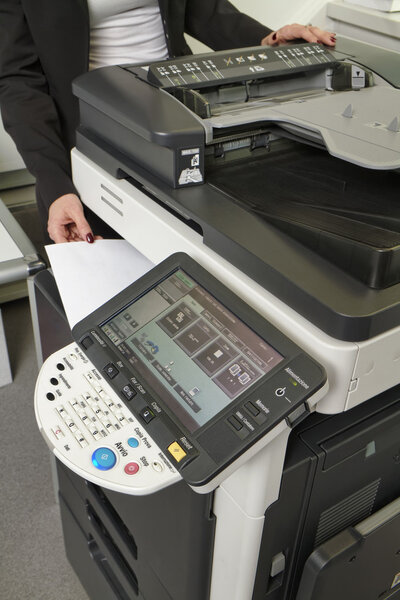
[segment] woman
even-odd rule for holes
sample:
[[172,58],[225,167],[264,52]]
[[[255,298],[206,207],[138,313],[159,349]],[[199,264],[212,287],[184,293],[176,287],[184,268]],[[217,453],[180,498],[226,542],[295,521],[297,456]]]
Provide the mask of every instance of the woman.
[[226,0],[84,0],[0,0],[0,107],[5,128],[14,140],[30,172],[35,176],[39,213],[51,239],[55,242],[86,240],[91,243],[98,235],[110,235],[106,225],[88,210],[85,214],[71,178],[70,149],[74,146],[76,126],[78,122],[78,104],[71,91],[71,81],[86,70],[107,64],[143,63],[191,53],[184,37],[185,32],[215,50],[261,45],[276,45],[301,38],[309,42],[320,42],[332,47],[335,43],[335,35],[312,26],[288,25],[273,31],[239,11]]

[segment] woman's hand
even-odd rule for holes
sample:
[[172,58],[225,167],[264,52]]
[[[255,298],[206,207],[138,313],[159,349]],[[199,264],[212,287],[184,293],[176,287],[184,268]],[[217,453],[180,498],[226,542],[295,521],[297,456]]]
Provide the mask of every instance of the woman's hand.
[[336,33],[325,31],[315,26],[309,25],[306,26],[295,23],[295,24],[286,25],[277,30],[272,32],[261,41],[261,45],[277,46],[291,41],[300,39],[312,43],[321,43],[328,46],[334,46],[336,42]]
[[82,204],[79,198],[74,194],[67,194],[58,198],[50,205],[48,223],[47,229],[50,237],[55,243],[81,241],[86,241],[89,243],[93,243],[95,239],[101,239],[101,236],[94,236],[90,226],[85,218]]

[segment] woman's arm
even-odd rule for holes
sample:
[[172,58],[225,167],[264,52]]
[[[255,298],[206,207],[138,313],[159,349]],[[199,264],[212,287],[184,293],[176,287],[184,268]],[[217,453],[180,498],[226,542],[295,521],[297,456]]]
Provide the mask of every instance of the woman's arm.
[[187,0],[185,19],[185,31],[190,35],[215,50],[219,50],[260,45],[262,41],[272,30],[237,9],[227,0]]
[[12,137],[29,171],[35,176],[40,193],[47,207],[60,195],[76,191],[71,180],[69,152],[62,141],[59,119],[55,104],[49,93],[48,83],[44,74],[19,0],[3,0],[0,4],[0,108],[5,129]]
[[[49,227],[50,237],[55,241],[69,241],[79,236],[82,240],[93,234],[83,215],[83,209],[72,181],[69,150],[63,141],[58,111],[54,101],[49,91],[49,85],[42,67],[20,0],[2,0],[0,4],[0,104],[1,114],[5,129],[12,137],[28,169],[35,176],[38,195],[42,204],[42,212],[47,213],[52,205],[52,222]],[[74,214],[67,216],[68,208],[65,201],[66,194],[70,199],[74,195],[74,201],[70,203]],[[79,228],[73,217],[79,213]],[[64,196],[64,202],[54,202]]]
[[334,46],[336,41],[334,33],[322,30],[318,27],[295,24],[286,25],[275,31],[263,25],[254,19],[236,9],[228,0],[188,0],[186,7],[185,31],[214,50],[223,50],[233,48],[262,45],[268,45],[275,46],[295,40],[302,40],[315,43],[319,42],[329,46]]

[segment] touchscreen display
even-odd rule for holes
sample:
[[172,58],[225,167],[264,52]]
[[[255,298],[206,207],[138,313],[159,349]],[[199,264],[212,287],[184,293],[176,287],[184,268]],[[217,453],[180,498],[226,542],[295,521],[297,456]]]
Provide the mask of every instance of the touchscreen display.
[[156,391],[191,433],[206,423],[281,361],[283,357],[263,339],[247,326],[207,291],[182,270],[178,270],[100,326],[102,330],[121,353]]

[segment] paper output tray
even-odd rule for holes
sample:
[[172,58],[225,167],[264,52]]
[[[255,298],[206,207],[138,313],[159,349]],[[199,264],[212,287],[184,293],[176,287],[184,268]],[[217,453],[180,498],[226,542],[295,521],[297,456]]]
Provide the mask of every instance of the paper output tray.
[[209,171],[208,182],[226,193],[235,201],[245,206],[255,214],[291,236],[372,288],[382,289],[400,282],[400,203],[398,198],[400,178],[396,172],[368,170],[335,158],[318,149],[296,144],[291,145],[265,157],[233,162]]

